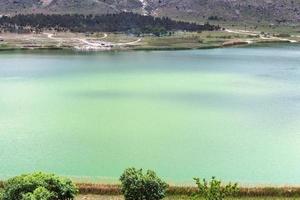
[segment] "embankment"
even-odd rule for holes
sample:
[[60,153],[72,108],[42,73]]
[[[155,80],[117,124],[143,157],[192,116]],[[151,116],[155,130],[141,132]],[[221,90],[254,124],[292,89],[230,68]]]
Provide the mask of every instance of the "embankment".
[[[300,197],[300,187],[241,187],[239,193],[238,192],[238,197]],[[108,195],[120,195],[121,193],[121,186],[119,185],[100,184],[88,183],[77,183],[78,189],[79,187],[80,194],[85,194]],[[190,195],[194,194],[197,190],[197,188],[195,187],[181,186],[170,186],[168,189],[167,194],[170,195]]]

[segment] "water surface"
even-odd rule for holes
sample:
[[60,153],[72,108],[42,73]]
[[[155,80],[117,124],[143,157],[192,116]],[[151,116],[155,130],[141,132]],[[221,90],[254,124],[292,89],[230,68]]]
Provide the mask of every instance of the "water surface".
[[25,172],[40,171],[54,172],[66,176],[105,181],[116,180],[124,169],[131,166],[154,169],[161,176],[170,182],[183,183],[191,183],[193,177],[209,177],[213,175],[228,181],[237,181],[243,184],[300,184],[300,46],[273,45],[268,47],[238,48],[184,51],[128,52],[92,53],[40,52],[36,53],[8,52],[0,54],[0,177],[4,178]]

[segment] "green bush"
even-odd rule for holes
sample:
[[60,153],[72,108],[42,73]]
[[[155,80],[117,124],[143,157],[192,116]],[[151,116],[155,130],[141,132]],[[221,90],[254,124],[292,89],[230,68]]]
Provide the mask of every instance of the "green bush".
[[34,193],[27,193],[22,196],[22,200],[50,200],[54,198],[54,193],[50,192],[50,191],[43,187],[39,187],[32,192]]
[[221,182],[221,181],[215,179],[215,177],[212,177],[211,181],[209,182],[204,179],[202,181],[198,178],[194,178],[194,179],[196,182],[198,189],[197,197],[198,196],[205,198],[207,200],[223,200],[225,197],[232,196],[236,195],[238,192],[239,191],[237,183],[233,184],[229,183],[229,184],[223,186]]
[[122,193],[123,193],[126,200],[159,200],[164,198],[165,196],[167,187],[168,187],[166,183],[164,182],[158,177],[157,176],[155,172],[148,170],[144,175],[142,169],[138,170],[134,168],[128,168],[130,169],[126,169],[120,178],[120,180],[122,184]]
[[10,179],[4,183],[4,187],[2,196],[2,200],[70,200],[74,198],[78,191],[74,184],[73,184],[71,180],[65,178],[61,178],[53,174],[34,173],[32,174],[27,174],[15,177]]

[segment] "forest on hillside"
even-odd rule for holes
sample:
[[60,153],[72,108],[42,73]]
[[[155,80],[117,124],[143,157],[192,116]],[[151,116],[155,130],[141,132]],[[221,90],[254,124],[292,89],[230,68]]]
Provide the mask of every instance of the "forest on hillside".
[[41,31],[45,29],[54,29],[58,31],[87,32],[126,32],[134,34],[149,34],[160,35],[172,31],[207,31],[220,30],[219,26],[212,25],[207,23],[202,25],[188,22],[176,21],[166,17],[161,18],[157,18],[150,16],[145,16],[137,14],[123,12],[125,13],[101,15],[55,15],[35,14],[23,15],[23,14],[11,16],[2,16],[0,19],[0,26],[2,31],[12,32]]

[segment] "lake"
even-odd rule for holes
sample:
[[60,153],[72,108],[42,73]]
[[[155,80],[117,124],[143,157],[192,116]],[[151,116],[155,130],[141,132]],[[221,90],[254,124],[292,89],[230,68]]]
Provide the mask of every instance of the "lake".
[[5,178],[22,173],[37,171],[52,172],[77,179],[109,182],[117,180],[124,169],[132,166],[154,170],[166,180],[172,183],[193,183],[192,177],[207,177],[216,176],[226,181],[237,181],[242,184],[300,184],[300,45],[274,45],[269,46],[200,50],[176,51],[72,53],[63,51],[17,52],[0,52],[0,178]]

